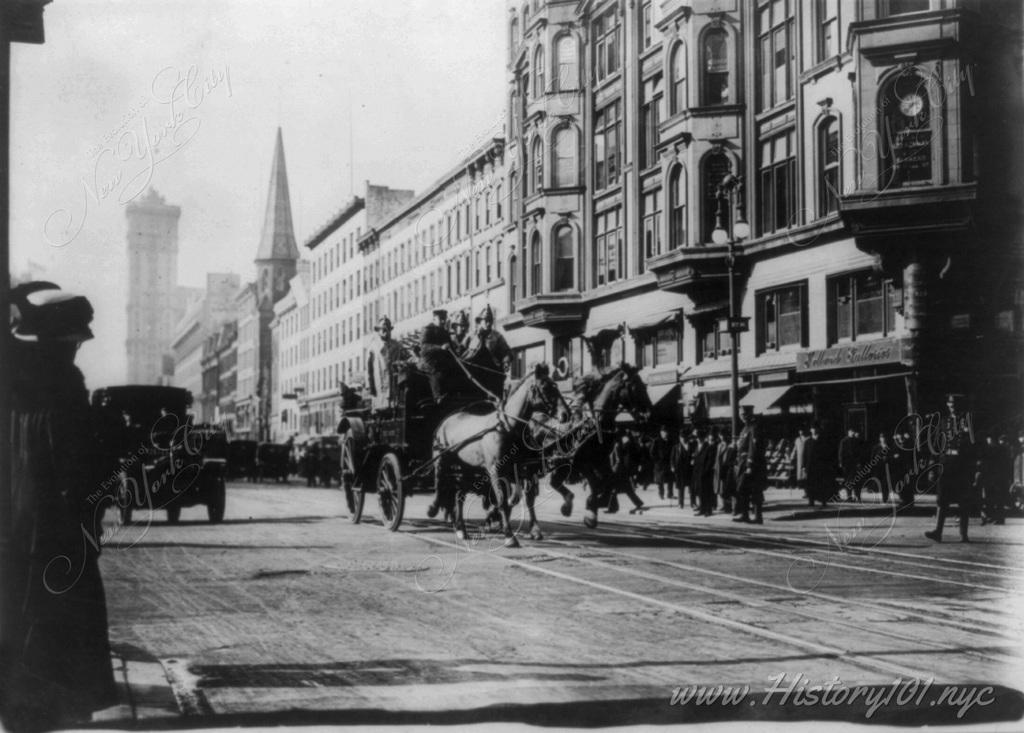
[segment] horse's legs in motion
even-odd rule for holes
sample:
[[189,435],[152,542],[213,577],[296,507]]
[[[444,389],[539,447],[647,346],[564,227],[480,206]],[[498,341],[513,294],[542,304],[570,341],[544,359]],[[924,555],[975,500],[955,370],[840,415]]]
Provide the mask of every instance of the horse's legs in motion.
[[457,539],[462,540],[466,540],[466,529],[464,519],[465,490],[461,487],[455,492],[454,511],[454,521],[455,531]]
[[539,479],[536,473],[523,477],[523,490],[529,518],[530,536],[533,540],[540,541],[544,539],[543,534],[539,526],[535,511],[535,501],[539,493]]
[[512,529],[509,513],[509,505],[506,487],[508,484],[506,480],[498,475],[497,467],[491,466],[488,469],[488,474],[491,481],[494,497],[500,512],[502,527],[505,537],[505,546],[511,548],[518,548],[520,545]]
[[435,447],[434,486],[434,496],[431,503],[427,509],[427,514],[430,519],[436,517],[443,504],[448,504],[443,495],[443,491],[441,482],[443,476],[447,475],[446,466],[447,461],[443,455],[438,458],[438,449]]
[[584,471],[584,475],[590,490],[588,494],[583,522],[586,527],[591,528],[596,528],[598,524],[597,516],[599,507],[602,499],[607,488],[606,482],[601,481],[599,476],[590,471]]
[[[560,509],[562,516],[569,517],[572,513],[574,496],[570,490],[566,488],[564,484],[570,473],[570,469],[567,465],[557,469],[551,474],[550,483],[551,488],[555,490],[562,496],[563,502]],[[539,494],[539,479],[538,477],[537,490]]]

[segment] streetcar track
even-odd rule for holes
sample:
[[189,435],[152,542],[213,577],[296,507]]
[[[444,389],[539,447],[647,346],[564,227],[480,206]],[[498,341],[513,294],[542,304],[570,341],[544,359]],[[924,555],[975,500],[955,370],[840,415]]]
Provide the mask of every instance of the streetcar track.
[[[730,628],[737,631],[808,651],[825,658],[837,659],[872,671],[912,678],[925,678],[928,672],[885,661],[864,656],[836,647],[814,642],[698,610],[673,602],[579,577],[547,567],[534,565],[504,554],[486,553],[506,563],[534,573],[540,574],[614,594],[666,609],[702,621]],[[462,551],[475,553],[479,551],[460,544],[414,533],[409,535],[423,542]]]
[[[791,606],[783,606],[783,601],[790,601],[789,597],[782,599],[754,599],[727,591],[721,591],[701,585],[664,577],[630,568],[625,568],[597,560],[584,560],[585,564],[615,570],[619,572],[682,588],[693,590],[713,596],[717,596],[755,608],[770,606],[816,621],[822,621],[820,615]],[[908,636],[878,628],[862,626],[853,621],[843,619],[831,618],[830,623],[912,644],[929,646],[941,650],[948,647],[914,636]],[[1015,657],[1008,655],[995,656],[979,650],[971,650],[966,652],[991,661],[1013,661]],[[624,555],[631,558],[650,561],[650,558],[623,553],[611,553],[618,556]],[[579,547],[570,543],[553,540],[555,542],[573,547]],[[555,557],[563,558],[576,557],[551,553]],[[669,562],[659,562],[657,564],[672,564]],[[889,615],[896,615],[890,610]]]
[[[878,547],[852,544],[838,545],[835,541],[817,540],[804,537],[779,537],[775,532],[771,534],[759,533],[755,536],[745,532],[739,528],[725,526],[698,530],[709,533],[719,532],[727,535],[770,542],[784,546],[791,542],[819,546],[826,552],[830,550],[858,553],[883,555],[895,558],[898,563],[919,565],[923,567],[940,567],[944,564],[951,565],[962,565],[985,569],[976,572],[1002,577],[1008,572],[1024,576],[1024,567],[918,554],[884,549]],[[673,523],[648,515],[645,519],[648,523],[664,527],[679,527],[679,523]],[[916,564],[915,560],[928,561]],[[837,528],[837,532],[843,532],[842,528]]]
[[[853,604],[892,615],[897,613],[908,614],[930,623],[936,623],[967,631],[988,634],[997,634],[1004,637],[1016,639],[1020,636],[1009,625],[999,625],[983,626],[924,611],[916,605],[900,601],[868,601],[856,598],[848,598],[813,590],[800,590],[789,586],[762,580],[754,579],[667,560],[662,560],[610,549],[606,552],[634,559],[662,564],[702,574],[722,577],[802,597],[813,597],[835,603],[844,604]],[[631,532],[635,535],[646,538],[670,539],[670,537],[633,528],[617,523],[607,523],[622,531]],[[562,544],[569,544],[564,541],[545,539],[546,542],[558,542]],[[557,521],[550,524],[564,524]]]
[[[642,555],[611,550],[609,555],[735,580],[773,590],[786,590],[790,594],[780,599],[762,599],[758,605],[741,594],[671,579],[659,580],[664,576],[656,576],[636,570],[629,571],[609,563],[591,561],[586,564],[593,564],[682,587],[686,587],[712,595],[753,606],[768,604],[781,608],[783,601],[791,601],[793,595],[800,597],[811,597],[833,603],[858,605],[902,620],[904,616],[913,615],[923,622],[948,626],[967,632],[988,635],[997,634],[1014,640],[1017,636],[995,629],[969,624],[945,618],[877,605],[869,601],[842,598],[817,592],[803,593],[768,582],[745,578],[737,575],[698,568],[669,560],[662,560]],[[859,626],[853,622],[842,619],[833,619],[833,622],[873,634],[878,634],[906,642],[921,643],[938,648],[945,648],[916,636],[905,636],[882,629]],[[975,655],[995,661],[1014,661],[1018,658],[1009,654],[997,657],[979,651]],[[782,610],[816,620],[820,620],[819,616],[786,605]],[[549,539],[545,541],[571,547],[584,547],[570,542]]]
[[[866,573],[879,574],[907,580],[918,580],[979,590],[1001,593],[1007,593],[1008,589],[995,586],[990,586],[943,578],[929,576],[895,572],[881,569],[841,563],[829,560],[829,564],[835,567]],[[781,552],[751,547],[743,547],[746,552],[777,558],[783,558],[796,562],[817,563],[822,561]],[[677,542],[695,544],[700,546],[723,547],[722,544],[686,536],[676,536],[649,534],[643,535],[653,538],[670,539]],[[616,522],[605,522],[609,525],[624,528],[632,525]],[[643,530],[633,530],[639,532]]]

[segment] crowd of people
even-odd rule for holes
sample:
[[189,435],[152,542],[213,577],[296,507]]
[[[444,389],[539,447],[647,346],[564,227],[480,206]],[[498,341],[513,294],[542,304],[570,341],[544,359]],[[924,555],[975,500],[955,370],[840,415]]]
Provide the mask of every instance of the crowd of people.
[[[864,441],[859,430],[851,427],[841,439],[825,435],[817,424],[799,427],[794,439],[757,439],[754,448],[759,454],[746,459],[739,449],[744,433],[733,438],[728,427],[700,426],[671,431],[664,425],[655,436],[644,435],[635,429],[621,429],[609,458],[619,491],[632,501],[634,514],[647,508],[639,493],[655,486],[660,500],[676,501],[680,510],[688,507],[701,517],[719,513],[732,514],[736,521],[760,522],[760,512],[741,500],[739,489],[745,470],[743,459],[757,464],[759,489],[773,485],[802,489],[809,507],[842,503],[863,503],[869,496],[900,511],[912,508],[919,491],[934,491],[945,482],[947,497],[964,495],[963,504],[972,515],[980,515],[982,524],[1004,524],[1014,488],[1024,492],[1024,431],[1020,432],[1014,445],[1006,434],[981,436],[967,456],[964,447],[960,464],[967,464],[954,475],[947,460],[928,460],[924,472],[913,464],[920,457],[909,430],[894,437],[890,432],[880,432],[874,441]],[[614,501],[608,511],[618,511]],[[958,491],[954,492],[949,487],[956,482]],[[746,421],[755,419],[747,412]],[[943,465],[947,477],[942,480]]]

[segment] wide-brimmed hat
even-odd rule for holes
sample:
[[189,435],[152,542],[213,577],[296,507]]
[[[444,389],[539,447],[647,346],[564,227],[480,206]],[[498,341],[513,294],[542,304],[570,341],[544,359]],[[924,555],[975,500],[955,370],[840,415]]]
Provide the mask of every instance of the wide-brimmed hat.
[[432,312],[434,316],[439,316],[446,319],[448,315],[447,310],[443,309],[436,309]]
[[56,284],[44,281],[35,281],[17,286],[11,290],[11,331],[13,336],[19,340],[31,342],[49,341],[82,342],[94,337],[89,325],[93,318],[93,308],[86,297],[61,290]]

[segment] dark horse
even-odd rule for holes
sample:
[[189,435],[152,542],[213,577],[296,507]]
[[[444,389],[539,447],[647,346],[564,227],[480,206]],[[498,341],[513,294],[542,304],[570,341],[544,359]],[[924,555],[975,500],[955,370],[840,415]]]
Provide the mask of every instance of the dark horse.
[[[557,413],[562,402],[558,387],[550,377],[546,365],[538,365],[509,396],[502,408],[481,414],[465,411],[458,411],[446,417],[435,430],[433,448],[435,467],[435,497],[427,515],[435,516],[439,508],[455,509],[456,534],[462,540],[465,536],[463,501],[467,488],[485,496],[491,492],[500,516],[507,547],[519,547],[509,517],[509,502],[516,485],[516,463],[526,457],[526,440],[536,420],[535,414],[551,416]],[[455,483],[461,484],[456,496]]]
[[[562,514],[568,516],[572,503],[572,494],[564,485],[586,480],[590,487],[584,519],[586,527],[597,527],[597,510],[608,498],[613,486],[609,457],[615,436],[615,419],[622,409],[643,420],[652,408],[646,387],[635,368],[624,363],[617,367],[601,374],[586,375],[575,389],[579,410],[567,428],[550,422],[535,422],[530,438],[532,444],[544,453],[551,486],[563,496]],[[532,526],[536,522],[532,499],[528,494],[527,502]]]

